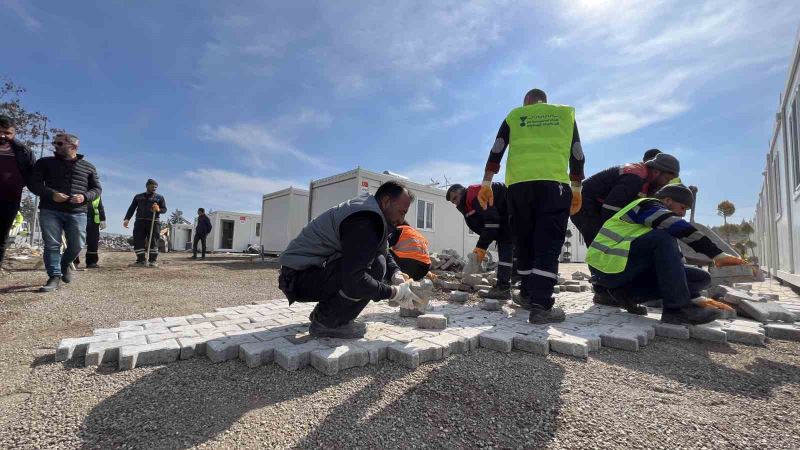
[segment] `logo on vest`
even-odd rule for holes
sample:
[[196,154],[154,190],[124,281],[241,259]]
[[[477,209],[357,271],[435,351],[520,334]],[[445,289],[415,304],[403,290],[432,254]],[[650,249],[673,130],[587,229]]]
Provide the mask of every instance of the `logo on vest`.
[[526,122],[527,116],[520,116],[519,119],[520,119],[520,123],[519,125],[520,127],[524,127],[526,124]]

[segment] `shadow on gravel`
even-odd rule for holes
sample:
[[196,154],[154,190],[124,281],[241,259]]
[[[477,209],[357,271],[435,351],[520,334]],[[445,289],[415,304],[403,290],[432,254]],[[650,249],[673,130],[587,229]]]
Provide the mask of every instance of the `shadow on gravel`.
[[12,293],[23,292],[38,292],[38,289],[42,286],[37,284],[38,285],[16,285],[0,288],[0,294]]
[[259,262],[248,262],[215,263],[215,262],[206,264],[219,268],[229,270],[253,270],[276,269],[280,269],[280,265],[276,262]]
[[696,341],[656,340],[647,347],[636,353],[615,351],[596,353],[592,357],[606,363],[623,367],[627,369],[673,380],[691,387],[710,390],[733,395],[759,399],[772,397],[775,390],[784,385],[800,383],[800,366],[778,362],[759,357],[751,364],[743,365],[744,370],[727,366],[711,359],[710,353],[737,355],[737,351],[726,344],[700,343]]
[[[541,447],[550,442],[556,434],[564,369],[548,359],[512,354],[498,358],[496,353],[479,350],[468,356],[451,356],[421,380],[408,370],[390,362],[344,371],[335,377],[326,377],[309,368],[290,373],[274,365],[251,369],[237,361],[215,365],[204,359],[183,361],[165,366],[145,375],[101,402],[85,418],[78,433],[84,448],[149,448],[184,449],[202,444],[221,435],[248,412],[286,402],[298,402],[271,409],[270,419],[290,424],[301,415],[309,416],[303,422],[319,420],[299,443],[298,447],[347,448],[356,445],[368,448],[404,448],[422,446],[447,447],[473,447],[490,443],[500,447]],[[280,427],[262,421],[263,447],[275,447],[282,441]],[[358,386],[354,391],[320,397],[316,393],[350,382]],[[326,401],[336,401],[338,405],[329,410],[315,406]]]

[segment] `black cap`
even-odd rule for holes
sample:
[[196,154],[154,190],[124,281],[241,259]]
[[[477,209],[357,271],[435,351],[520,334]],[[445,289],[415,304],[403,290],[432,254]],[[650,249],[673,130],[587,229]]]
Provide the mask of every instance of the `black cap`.
[[646,166],[665,172],[670,172],[678,176],[680,171],[680,165],[678,159],[669,154],[663,153],[657,153],[654,158],[645,162]]
[[146,185],[154,185],[158,186],[158,183],[153,179],[148,179],[146,183]]
[[452,184],[448,189],[445,197],[447,201],[450,201],[450,195],[455,192],[464,189],[464,186],[459,184]]
[[655,198],[662,199],[669,197],[673,200],[683,204],[688,207],[692,207],[693,197],[692,191],[689,188],[682,184],[666,185],[658,190],[654,195]]
[[661,153],[662,153],[659,149],[655,148],[647,150],[644,154],[642,161],[645,162],[652,159],[657,155]]

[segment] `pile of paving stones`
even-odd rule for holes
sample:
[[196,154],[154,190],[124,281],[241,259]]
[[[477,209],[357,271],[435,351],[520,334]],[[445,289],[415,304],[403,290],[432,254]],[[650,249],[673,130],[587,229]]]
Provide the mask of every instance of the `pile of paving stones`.
[[800,340],[800,326],[789,322],[762,322],[740,319],[719,320],[702,326],[680,326],[660,323],[660,310],[652,308],[647,316],[630,315],[617,308],[593,305],[590,291],[559,295],[558,303],[568,314],[565,322],[548,325],[532,325],[527,322],[528,312],[500,302],[496,311],[487,311],[477,306],[433,300],[424,315],[402,318],[397,309],[383,302],[371,303],[358,318],[367,324],[367,336],[356,340],[316,339],[308,334],[308,316],[314,305],[305,303],[289,304],[283,299],[243,306],[218,308],[213,312],[184,316],[120,322],[117,327],[95,330],[92,336],[62,339],[56,350],[56,361],[81,360],[88,366],[115,362],[121,371],[148,364],[161,364],[205,355],[216,363],[240,358],[249,368],[274,363],[289,371],[311,366],[328,375],[349,368],[390,360],[413,369],[425,362],[445,358],[454,353],[467,353],[479,347],[501,352],[520,351],[543,355],[553,352],[583,358],[602,347],[631,351],[637,351],[658,336],[676,339],[696,339],[721,343],[732,342],[763,346],[767,338]]

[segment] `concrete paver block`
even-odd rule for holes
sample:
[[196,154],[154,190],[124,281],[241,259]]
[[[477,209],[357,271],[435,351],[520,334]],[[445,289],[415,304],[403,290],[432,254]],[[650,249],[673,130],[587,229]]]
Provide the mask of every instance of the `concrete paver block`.
[[501,331],[495,331],[481,334],[479,340],[480,347],[506,353],[512,351],[514,338],[517,333]]
[[90,343],[86,350],[85,359],[85,367],[97,365],[104,363],[117,361],[119,357],[119,348],[129,345],[142,345],[147,344],[147,340],[145,336],[138,336],[133,338],[96,342]]
[[246,343],[254,342],[258,342],[257,338],[247,335],[238,335],[236,336],[227,336],[223,338],[219,338],[208,341],[206,345],[206,355],[211,361],[216,363],[238,358],[239,352],[239,346]]
[[136,331],[140,331],[144,330],[144,326],[136,325],[134,326],[129,326],[110,328],[105,328],[95,329],[93,332],[94,335],[98,335],[115,333]]
[[367,339],[363,338],[355,341],[357,345],[367,350],[369,358],[369,364],[376,364],[379,362],[387,359],[388,349],[389,346],[397,341],[381,336],[375,338]]
[[312,351],[322,348],[328,348],[318,341],[310,341],[303,344],[275,348],[274,357],[275,362],[285,370],[292,371],[306,367],[310,364],[310,355]]
[[201,356],[206,354],[206,350],[207,342],[212,340],[225,338],[224,334],[212,334],[212,335],[178,338],[177,340],[181,348],[180,359],[189,359],[196,356]]
[[800,326],[791,324],[784,324],[771,323],[764,325],[765,332],[768,337],[776,339],[796,341],[800,341]]
[[274,362],[274,350],[279,347],[295,345],[283,338],[277,338],[267,341],[263,341],[244,343],[239,346],[239,359],[245,362],[248,367],[253,368]]
[[688,327],[691,337],[696,339],[714,342],[723,343],[727,343],[727,333],[721,329],[718,325],[713,322],[711,324],[697,325],[689,325]]
[[656,335],[658,336],[670,338],[675,339],[690,339],[690,332],[688,327],[683,325],[670,324],[666,323],[658,323],[654,325]]
[[439,335],[424,338],[424,340],[431,342],[442,347],[442,358],[446,358],[453,354],[458,354],[470,352],[470,345],[467,338],[449,333],[440,333]]
[[417,321],[416,323],[418,328],[424,329],[441,330],[447,328],[447,317],[443,315],[439,314],[424,314],[417,317]]
[[119,349],[119,370],[129,370],[144,365],[163,364],[175,361],[179,358],[181,347],[175,340],[170,340],[150,344],[130,346],[124,346]]
[[588,343],[583,339],[579,339],[569,336],[550,336],[549,339],[550,349],[552,352],[583,358],[588,358],[589,348]]
[[451,293],[449,297],[449,301],[459,303],[466,303],[469,299],[469,293],[467,292],[459,291],[455,291]]
[[368,351],[355,343],[350,345],[343,345],[331,348],[321,348],[310,352],[310,365],[324,374],[331,376],[337,374],[340,370],[368,365],[370,359]]
[[431,342],[423,340],[415,340],[407,343],[399,342],[393,344],[388,347],[388,359],[396,362],[408,368],[416,368],[422,363],[429,361],[441,359],[443,354],[443,350],[441,346]]
[[616,332],[602,333],[600,335],[602,346],[606,347],[619,349],[629,351],[638,351],[640,343],[638,337],[628,332],[614,331]]
[[399,308],[399,316],[402,317],[407,317],[412,318],[417,317],[425,313],[422,312],[417,310],[418,309],[403,308]]
[[55,357],[55,361],[64,361],[72,359],[76,357],[84,356],[88,345],[94,342],[99,342],[117,340],[119,335],[116,333],[108,333],[110,334],[97,335],[75,338],[65,338],[60,341],[57,347]]
[[496,299],[484,299],[481,303],[481,309],[488,311],[498,311],[502,309],[501,306],[500,301]]
[[745,315],[761,322],[774,321],[779,321],[791,323],[795,322],[795,315],[790,311],[784,308],[777,303],[773,302],[741,301],[738,305],[741,312]]
[[763,331],[749,327],[732,326],[730,327],[723,327],[722,330],[726,333],[727,341],[759,346],[764,346],[766,337]]
[[550,346],[547,335],[543,334],[516,334],[513,338],[513,347],[519,350],[539,355],[545,355],[549,354]]
[[151,319],[138,320],[128,321],[123,321],[119,322],[119,327],[136,326],[142,326],[149,323],[163,323],[163,318],[153,318]]

